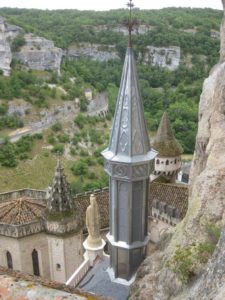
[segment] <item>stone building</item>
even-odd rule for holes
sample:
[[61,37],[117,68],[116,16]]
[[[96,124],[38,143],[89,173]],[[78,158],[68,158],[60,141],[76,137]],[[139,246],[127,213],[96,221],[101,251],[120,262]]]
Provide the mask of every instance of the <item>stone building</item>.
[[26,273],[44,277],[61,282],[65,282],[80,264],[83,258],[82,236],[80,220],[75,208],[73,209],[73,203],[63,171],[63,168],[58,163],[56,170],[51,190],[46,201],[46,191],[30,190],[26,189],[3,194],[0,195],[0,265],[13,269],[19,270]]
[[153,174],[151,174],[151,180],[155,180],[157,178],[169,183],[175,183],[179,171],[181,167],[181,155],[183,152],[182,147],[176,139],[173,133],[168,116],[167,112],[164,112],[155,138],[152,144],[153,148],[159,152],[155,160],[155,165]]
[[[48,220],[45,213],[48,206],[46,198],[46,191],[42,190],[24,189],[0,194],[0,266],[22,271],[23,273],[34,274],[53,280],[65,282],[83,260],[83,248],[82,243],[86,235],[86,229],[84,225],[85,212],[89,204],[90,193],[79,194],[73,198],[74,216],[77,216],[81,225],[80,230],[74,231],[69,229],[76,225],[70,220],[66,219],[59,221]],[[164,231],[171,226],[175,226],[178,221],[179,223],[186,213],[187,208],[188,190],[187,186],[156,183],[150,185],[151,192],[148,199],[148,228],[151,240],[157,242]],[[109,225],[109,188],[93,192],[99,205],[101,234],[105,241]],[[70,264],[73,269],[70,275],[67,267],[67,277],[64,269],[66,264]],[[176,215],[170,215],[169,206],[176,207]],[[158,207],[161,202],[163,205],[163,211]],[[38,268],[33,265],[38,262]]]

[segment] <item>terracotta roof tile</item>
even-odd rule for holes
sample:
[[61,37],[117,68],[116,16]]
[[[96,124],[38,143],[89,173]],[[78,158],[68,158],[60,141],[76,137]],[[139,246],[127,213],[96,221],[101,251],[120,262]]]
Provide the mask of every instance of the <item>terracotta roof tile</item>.
[[184,185],[167,184],[159,183],[155,183],[155,182],[150,184],[149,203],[149,212],[151,207],[153,199],[154,200],[156,200],[164,202],[173,207],[177,208],[180,214],[181,220],[185,216],[187,211],[188,205],[188,186]]
[[[27,198],[12,199],[8,201],[0,203],[0,223],[13,224],[17,225],[26,224],[31,222],[39,218],[44,216],[44,212],[46,208],[46,202],[43,198],[43,200],[31,198]],[[149,204],[149,213],[151,210],[151,204],[154,199],[165,202],[170,205],[173,206],[179,210],[182,219],[185,215],[187,210],[188,204],[188,187],[181,185],[175,185],[159,183],[150,183]],[[83,194],[79,194],[74,197],[74,201],[76,209],[85,224],[85,220],[86,210],[90,203],[89,199],[91,194],[95,194],[96,198],[99,208],[101,219],[101,228],[105,228],[109,226],[109,192],[108,188],[100,190],[91,192]]]
[[43,216],[44,211],[46,207],[46,203],[43,201],[39,199],[20,198],[18,199],[11,200],[1,203],[0,204],[0,223],[18,225],[30,223],[38,218]]
[[75,197],[74,202],[75,200],[75,205],[80,214],[83,219],[84,220],[85,220],[86,212],[87,207],[90,205],[90,196],[92,193],[95,194],[97,203],[98,203],[100,216],[101,218],[101,228],[104,228],[109,226],[109,192],[108,188],[105,188],[105,189],[95,192],[78,195]]

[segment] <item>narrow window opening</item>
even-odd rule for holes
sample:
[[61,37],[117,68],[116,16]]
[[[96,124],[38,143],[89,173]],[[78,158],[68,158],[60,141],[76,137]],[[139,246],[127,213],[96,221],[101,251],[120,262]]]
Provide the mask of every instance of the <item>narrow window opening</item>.
[[13,265],[12,256],[10,252],[8,250],[6,253],[7,262],[7,266],[9,269],[13,269]]
[[38,253],[36,249],[35,248],[32,252],[32,256],[33,270],[34,275],[39,276],[40,276],[39,261],[38,257]]

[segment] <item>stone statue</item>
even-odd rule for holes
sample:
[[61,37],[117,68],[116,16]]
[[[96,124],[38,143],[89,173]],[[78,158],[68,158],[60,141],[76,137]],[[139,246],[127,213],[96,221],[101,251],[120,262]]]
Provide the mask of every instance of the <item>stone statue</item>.
[[87,243],[89,247],[93,247],[95,248],[101,246],[102,242],[100,234],[100,217],[98,207],[95,196],[92,194],[91,193],[90,200],[90,204],[87,209],[86,212],[86,225],[88,230],[88,234]]

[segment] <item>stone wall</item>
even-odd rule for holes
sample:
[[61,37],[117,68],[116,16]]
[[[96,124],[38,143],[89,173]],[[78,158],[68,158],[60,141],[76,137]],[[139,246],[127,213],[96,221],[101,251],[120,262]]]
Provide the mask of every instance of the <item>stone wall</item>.
[[48,221],[48,219],[45,223],[45,228],[47,232],[52,234],[59,235],[63,235],[70,232],[75,232],[79,229],[79,225],[80,225],[77,219],[73,218],[70,219],[72,220],[65,218],[64,220],[60,221]]
[[68,299],[73,300],[82,300],[86,299],[101,300],[112,300],[111,298],[100,296],[95,295],[85,292],[81,291],[77,289],[72,286],[67,286],[58,282],[45,279],[45,278],[33,276],[14,270],[10,270],[0,266],[0,295],[4,295],[5,299],[14,299],[27,300],[29,294],[32,299],[47,300],[57,299],[58,300]]
[[21,271],[29,274],[33,274],[32,252],[35,248],[38,252],[40,275],[46,278],[50,278],[50,271],[48,255],[48,246],[47,242],[46,235],[42,233],[19,239],[1,236],[0,251],[0,265],[7,267],[6,251],[9,251],[11,253],[13,265],[13,269],[17,270],[21,270]]
[[62,238],[52,235],[47,236],[48,241],[49,253],[49,261],[51,262],[50,266],[51,270],[51,279],[60,282],[66,282],[82,262],[83,261],[83,257],[82,234],[70,236],[68,237]]
[[37,220],[37,221],[30,223],[21,225],[17,225],[5,224],[0,223],[0,236],[6,236],[16,238],[20,238],[26,236],[31,235],[44,231],[45,229],[44,223],[41,221]]
[[64,239],[64,255],[65,259],[66,275],[66,279],[68,280],[74,272],[79,266],[82,262],[84,258],[83,257],[83,236],[84,235],[80,234],[79,235],[68,237]]
[[0,193],[0,202],[4,202],[15,199],[24,198],[28,198],[41,199],[41,200],[45,199],[46,195],[46,191],[42,190],[30,189],[26,188],[28,189],[24,189],[16,190],[8,192]]

